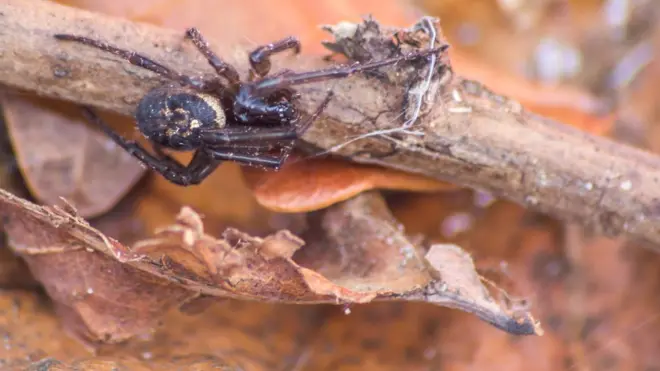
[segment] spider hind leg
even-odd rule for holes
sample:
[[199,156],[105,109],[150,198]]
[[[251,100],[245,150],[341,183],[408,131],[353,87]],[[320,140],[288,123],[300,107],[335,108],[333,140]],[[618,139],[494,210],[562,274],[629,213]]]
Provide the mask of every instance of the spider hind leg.
[[110,138],[119,146],[132,155],[139,161],[150,169],[158,173],[172,183],[183,186],[195,185],[200,183],[219,166],[221,162],[208,156],[208,154],[202,150],[196,151],[192,159],[188,165],[184,165],[164,154],[159,147],[155,152],[165,156],[159,158],[149,153],[145,148],[135,141],[130,141],[124,138],[110,127],[89,107],[83,107],[83,114],[88,120],[97,126]]
[[173,70],[157,62],[150,58],[138,53],[122,49],[105,42],[81,36],[66,34],[57,34],[53,36],[57,39],[76,42],[111,53],[126,60],[133,65],[143,68],[186,86],[190,86],[198,90],[207,91],[213,90],[218,88],[219,84],[216,80],[204,81],[197,80]]

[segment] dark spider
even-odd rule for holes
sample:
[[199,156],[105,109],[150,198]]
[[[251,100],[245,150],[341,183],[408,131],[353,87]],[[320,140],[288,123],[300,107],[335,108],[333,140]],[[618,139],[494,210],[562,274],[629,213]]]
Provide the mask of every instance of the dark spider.
[[[291,49],[299,54],[300,44],[296,38],[289,37],[255,49],[249,56],[251,68],[249,81],[242,81],[237,71],[214,53],[196,27],[185,33],[215,70],[219,77],[204,80],[196,79],[172,70],[138,53],[120,49],[101,41],[75,35],[57,34],[54,38],[82,43],[117,55],[136,65],[169,78],[174,83],[153,89],[142,98],[137,107],[135,116],[138,129],[154,146],[156,157],[135,141],[126,140],[107,125],[89,108],[84,109],[86,117],[123,148],[147,166],[173,183],[184,186],[200,183],[224,161],[232,161],[245,165],[274,169],[279,169],[288,156],[296,140],[324,110],[332,95],[331,91],[315,111],[297,127],[301,116],[293,101],[297,96],[293,86],[302,84],[347,77],[357,72],[371,70],[406,60],[416,60],[444,50],[446,46],[389,59],[299,73],[289,70],[284,70],[269,76],[271,55]],[[187,167],[164,153],[163,148],[182,151],[196,150]],[[280,147],[280,153],[276,156],[268,154],[269,150]]]

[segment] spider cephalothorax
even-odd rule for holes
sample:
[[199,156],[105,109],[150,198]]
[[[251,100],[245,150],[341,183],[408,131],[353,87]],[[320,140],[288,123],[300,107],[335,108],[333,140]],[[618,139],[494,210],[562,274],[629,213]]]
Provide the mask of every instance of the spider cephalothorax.
[[[297,94],[293,88],[297,85],[347,77],[355,73],[372,70],[406,60],[416,60],[444,50],[446,46],[377,61],[298,73],[290,70],[284,70],[268,76],[271,66],[270,55],[287,50],[300,51],[300,43],[296,38],[290,37],[257,48],[248,56],[252,68],[249,80],[243,81],[236,70],[217,56],[196,28],[190,28],[186,34],[218,74],[215,78],[199,80],[177,72],[137,53],[117,48],[104,42],[80,36],[61,34],[54,35],[57,39],[74,41],[104,50],[119,56],[134,64],[169,78],[173,82],[152,90],[144,96],[138,105],[135,116],[138,129],[153,144],[156,155],[151,154],[139,144],[125,139],[108,126],[89,108],[85,108],[85,114],[119,145],[149,167],[173,183],[185,186],[200,183],[224,161],[233,161],[244,165],[275,169],[279,169],[293,148],[295,141],[324,110],[332,95],[331,91],[313,114],[303,118],[295,104]],[[175,150],[196,151],[189,165],[184,165],[163,153],[162,148]],[[273,155],[271,150],[280,148],[279,154]]]

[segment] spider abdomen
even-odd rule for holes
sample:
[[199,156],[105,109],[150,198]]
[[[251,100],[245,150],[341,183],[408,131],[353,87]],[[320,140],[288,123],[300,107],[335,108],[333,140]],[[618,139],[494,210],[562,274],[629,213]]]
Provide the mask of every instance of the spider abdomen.
[[151,90],[140,102],[136,111],[136,119],[139,129],[147,138],[160,145],[177,150],[190,150],[198,148],[202,145],[201,133],[203,129],[219,129],[224,127],[226,123],[225,114],[219,99],[215,96],[184,88],[166,86]]

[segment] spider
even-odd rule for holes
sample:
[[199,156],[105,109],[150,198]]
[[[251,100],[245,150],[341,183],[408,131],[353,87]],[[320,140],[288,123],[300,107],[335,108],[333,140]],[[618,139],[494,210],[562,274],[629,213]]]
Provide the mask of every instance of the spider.
[[[150,153],[137,142],[125,139],[106,124],[88,107],[82,107],[86,118],[97,126],[117,144],[151,169],[173,183],[181,186],[198,185],[224,161],[232,161],[243,165],[278,170],[291,152],[295,142],[324,110],[333,95],[331,91],[314,112],[304,119],[293,101],[300,96],[292,87],[297,85],[347,77],[357,72],[368,71],[399,62],[416,60],[444,50],[446,46],[411,53],[388,59],[298,73],[286,69],[270,75],[270,57],[274,54],[289,50],[299,54],[301,46],[297,38],[291,36],[257,48],[248,55],[251,69],[248,81],[242,81],[236,69],[224,61],[210,49],[209,44],[196,27],[186,30],[186,36],[214,69],[219,76],[207,79],[197,79],[175,71],[143,55],[116,47],[104,42],[85,37],[66,34],[55,34],[56,39],[77,42],[115,54],[133,64],[168,78],[171,82],[148,92],[137,105],[135,116],[138,130],[151,142],[155,155]],[[186,166],[166,154],[163,149],[182,151],[195,151],[191,161]],[[271,150],[280,148],[279,155],[272,155]]]

